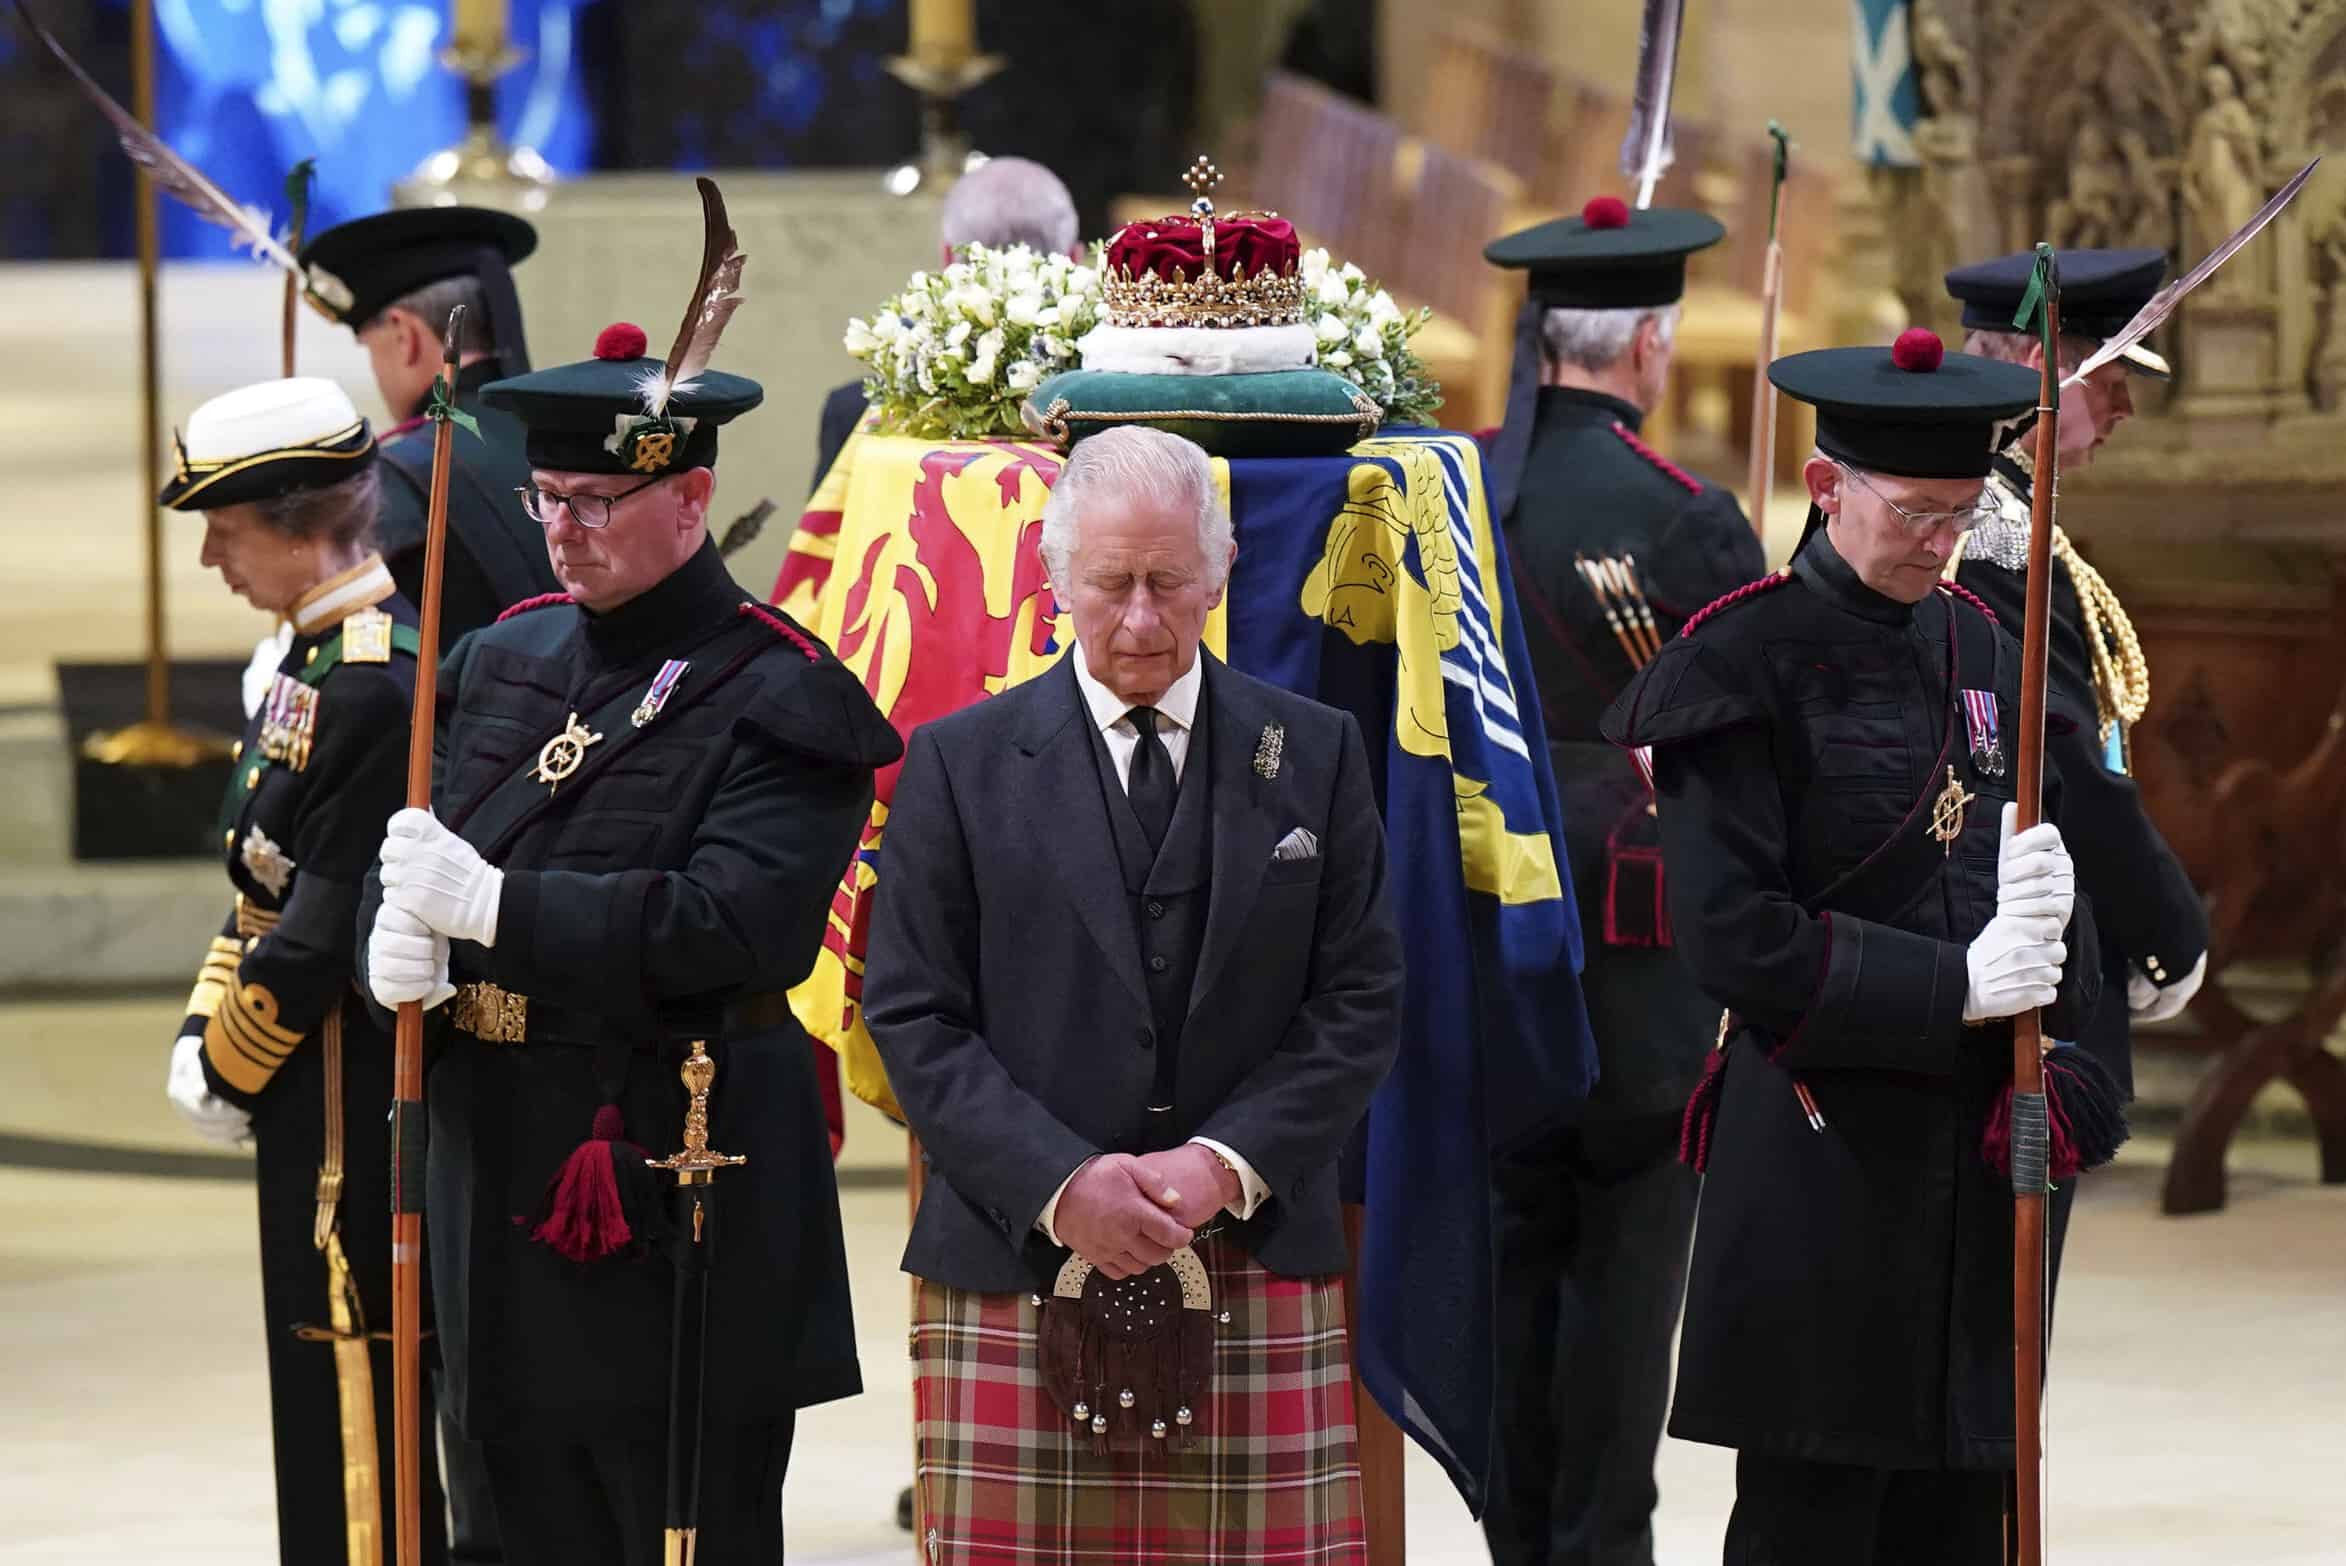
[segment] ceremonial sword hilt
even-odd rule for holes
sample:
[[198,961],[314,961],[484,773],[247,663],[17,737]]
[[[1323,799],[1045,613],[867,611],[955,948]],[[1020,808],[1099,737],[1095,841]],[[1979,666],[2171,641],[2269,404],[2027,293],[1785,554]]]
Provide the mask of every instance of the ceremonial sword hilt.
[[[679,1075],[689,1093],[681,1151],[665,1159],[646,1159],[647,1166],[675,1174],[679,1187],[707,1186],[718,1169],[747,1164],[746,1155],[731,1155],[713,1151],[708,1146],[709,1102],[717,1065],[706,1052],[705,1041],[695,1039],[690,1054],[680,1065]],[[694,1244],[701,1243],[704,1212],[696,1192],[693,1216]]]

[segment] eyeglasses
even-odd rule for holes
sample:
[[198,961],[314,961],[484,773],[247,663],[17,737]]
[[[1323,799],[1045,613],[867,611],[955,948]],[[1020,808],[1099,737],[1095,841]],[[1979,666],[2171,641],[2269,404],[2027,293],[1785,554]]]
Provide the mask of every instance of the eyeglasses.
[[660,482],[666,475],[661,475],[613,496],[590,494],[566,494],[532,485],[516,486],[514,490],[526,514],[541,526],[546,525],[557,508],[566,511],[579,526],[596,531],[607,526],[618,503]]
[[1837,461],[1833,464],[1840,472],[1870,492],[1898,517],[1907,529],[1917,536],[1925,536],[1944,527],[1951,527],[1957,535],[1964,533],[1995,519],[1999,509],[1994,502],[1984,498],[1967,507],[1958,510],[1914,511],[1900,505],[1882,492],[1860,470]]

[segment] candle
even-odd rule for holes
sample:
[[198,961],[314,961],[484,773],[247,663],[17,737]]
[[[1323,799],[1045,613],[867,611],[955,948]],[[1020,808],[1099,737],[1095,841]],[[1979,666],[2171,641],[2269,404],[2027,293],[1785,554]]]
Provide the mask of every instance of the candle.
[[509,11],[508,0],[453,0],[453,36],[456,43],[479,49],[501,49],[508,40]]
[[968,59],[975,51],[973,0],[910,0],[910,55],[925,62],[955,63]]

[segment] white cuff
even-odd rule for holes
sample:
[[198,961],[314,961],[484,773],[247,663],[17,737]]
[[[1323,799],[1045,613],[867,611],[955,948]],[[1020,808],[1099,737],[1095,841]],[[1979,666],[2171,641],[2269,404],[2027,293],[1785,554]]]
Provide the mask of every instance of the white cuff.
[[1034,1226],[1054,1247],[1062,1244],[1056,1232],[1055,1221],[1057,1206],[1071,1183],[1098,1155],[1084,1159],[1060,1184],[1042,1210]]
[[1268,1187],[1248,1161],[1233,1149],[1215,1140],[1200,1136],[1191,1138],[1190,1142],[1204,1147],[1218,1156],[1236,1173],[1242,1188],[1241,1200],[1235,1204],[1226,1204],[1224,1210],[1242,1222],[1250,1219],[1271,1194]]

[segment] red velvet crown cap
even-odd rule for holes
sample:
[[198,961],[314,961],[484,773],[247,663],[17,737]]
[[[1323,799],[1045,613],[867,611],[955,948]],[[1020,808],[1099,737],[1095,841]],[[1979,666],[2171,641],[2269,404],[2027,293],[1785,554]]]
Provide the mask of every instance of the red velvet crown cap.
[[[1206,269],[1203,229],[1195,216],[1180,215],[1126,225],[1109,243],[1106,259],[1110,275],[1157,276],[1166,280],[1196,281]],[[1221,277],[1293,274],[1297,267],[1301,249],[1291,223],[1274,215],[1217,216],[1213,221],[1214,247],[1212,270]]]

